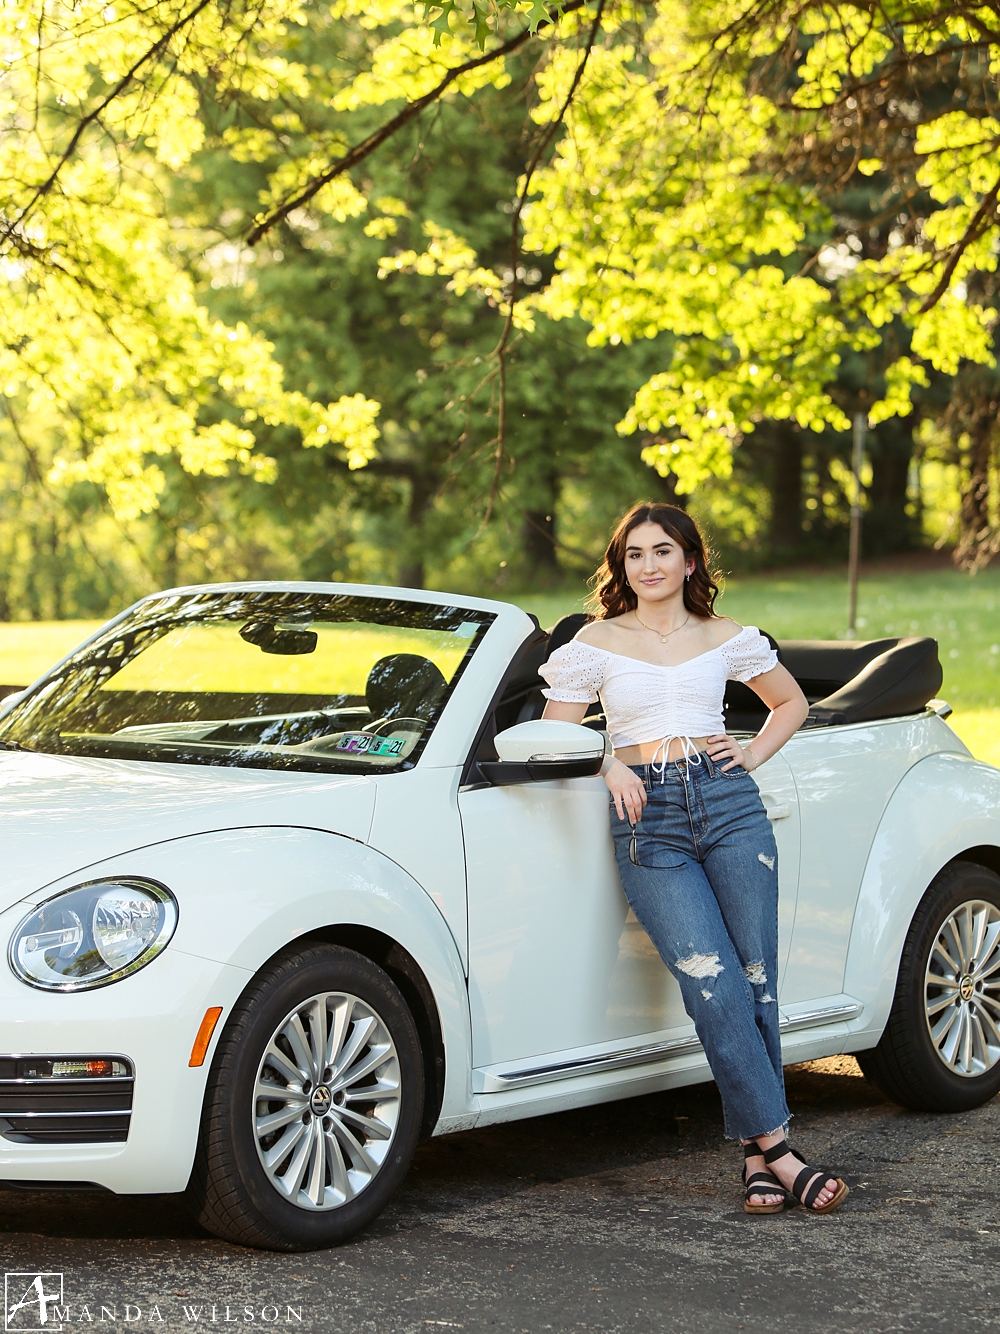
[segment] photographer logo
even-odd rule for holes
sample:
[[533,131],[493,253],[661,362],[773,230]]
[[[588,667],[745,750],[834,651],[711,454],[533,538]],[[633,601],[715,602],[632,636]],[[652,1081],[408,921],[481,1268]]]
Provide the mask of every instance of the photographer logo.
[[64,1316],[63,1291],[63,1274],[55,1272],[7,1272],[5,1276],[4,1331],[45,1331],[49,1334],[59,1334]]

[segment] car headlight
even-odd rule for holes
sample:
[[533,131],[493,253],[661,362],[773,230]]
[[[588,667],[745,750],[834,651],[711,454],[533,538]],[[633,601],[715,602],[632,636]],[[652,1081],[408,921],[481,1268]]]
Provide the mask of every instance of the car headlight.
[[165,948],[173,934],[178,918],[177,904],[169,890],[155,882],[131,877],[117,877],[90,882],[62,892],[35,909],[23,920],[11,938],[9,953],[10,967],[23,982],[42,989],[70,992],[107,985],[143,968]]

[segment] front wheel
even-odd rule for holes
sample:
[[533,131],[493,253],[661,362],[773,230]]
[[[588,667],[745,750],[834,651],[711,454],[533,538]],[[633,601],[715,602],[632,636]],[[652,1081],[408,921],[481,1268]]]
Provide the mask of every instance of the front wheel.
[[981,1105],[1000,1091],[1000,875],[973,863],[955,862],[943,869],[930,886],[915,915],[903,949],[893,1006],[883,1035],[876,1049],[856,1054],[863,1073],[891,1099],[917,1111],[961,1112]]
[[201,1224],[217,1235],[239,1244],[291,1251],[331,1247],[351,1237],[379,1215],[406,1174],[418,1140],[424,1099],[423,1065],[417,1029],[404,999],[387,974],[364,956],[342,948],[319,945],[285,952],[260,973],[239,1002],[219,1042],[206,1090],[200,1139],[188,1195]]

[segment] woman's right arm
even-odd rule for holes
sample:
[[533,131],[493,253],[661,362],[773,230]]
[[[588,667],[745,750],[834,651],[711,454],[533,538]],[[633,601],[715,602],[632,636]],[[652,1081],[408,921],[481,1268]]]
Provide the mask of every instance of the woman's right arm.
[[[613,798],[619,818],[627,818],[632,825],[639,823],[646,800],[645,784],[630,768],[611,756],[606,756],[601,773]],[[592,705],[588,703],[564,702],[549,699],[546,703],[542,717],[581,724]]]

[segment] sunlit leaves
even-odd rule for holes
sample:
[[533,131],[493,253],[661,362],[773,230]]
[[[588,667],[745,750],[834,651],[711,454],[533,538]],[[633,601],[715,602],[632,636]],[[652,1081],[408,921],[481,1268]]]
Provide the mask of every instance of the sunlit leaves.
[[[925,365],[953,375],[963,359],[989,362],[995,313],[968,285],[997,267],[1000,123],[946,106],[929,115],[918,103],[906,104],[904,122],[917,121],[915,183],[943,206],[919,223],[914,241],[893,242],[880,259],[852,260],[837,273],[821,262],[836,238],[837,218],[826,212],[815,180],[783,167],[799,149],[803,107],[823,115],[835,104],[846,128],[859,121],[851,88],[878,77],[884,62],[942,52],[971,33],[940,4],[897,11],[835,3],[752,6],[660,0],[657,19],[647,31],[643,59],[624,45],[598,52],[568,119],[568,129],[527,213],[526,245],[555,254],[557,275],[535,303],[555,319],[579,313],[592,325],[592,342],[626,342],[667,330],[681,335],[672,364],[643,387],[620,429],[664,435],[646,456],[690,486],[717,467],[725,443],[735,444],[763,418],[792,418],[804,426],[846,428],[847,418],[829,394],[843,351],[878,348],[886,327],[899,322],[911,329],[912,357],[901,357],[898,337],[888,346],[884,396],[870,406],[872,423],[911,410],[910,387],[927,383]],[[862,138],[840,142],[864,177],[886,169]],[[555,60],[539,80],[542,118],[566,72]],[[794,254],[805,272],[772,262]],[[810,252],[807,235],[831,237]],[[760,78],[765,58],[771,83]]]
[[[297,0],[279,0],[250,8],[158,0],[153,5],[76,3],[68,7],[38,2],[3,9],[0,34],[7,70],[5,118],[0,138],[0,258],[7,279],[0,293],[2,390],[29,423],[43,418],[62,441],[51,476],[54,482],[90,481],[104,487],[118,515],[130,518],[156,507],[165,482],[158,459],[170,454],[191,475],[222,476],[234,469],[261,483],[274,480],[274,462],[257,451],[254,422],[296,426],[305,444],[341,445],[352,467],[365,463],[374,453],[376,405],[357,395],[326,406],[287,391],[269,343],[243,326],[227,329],[200,306],[165,211],[170,172],[183,171],[205,140],[198,96],[207,78],[218,96],[287,97],[308,91],[308,73],[278,52],[289,26],[305,21]],[[274,137],[249,128],[230,137],[235,156],[248,160],[274,148]],[[323,201],[332,214],[349,216],[365,203],[346,181]],[[283,163],[274,174],[279,189],[294,167]]]
[[886,391],[881,401],[875,404],[868,414],[869,424],[873,427],[892,416],[907,416],[912,410],[911,392],[914,385],[927,387],[930,382],[926,371],[922,365],[907,357],[900,357],[888,367],[885,373]]

